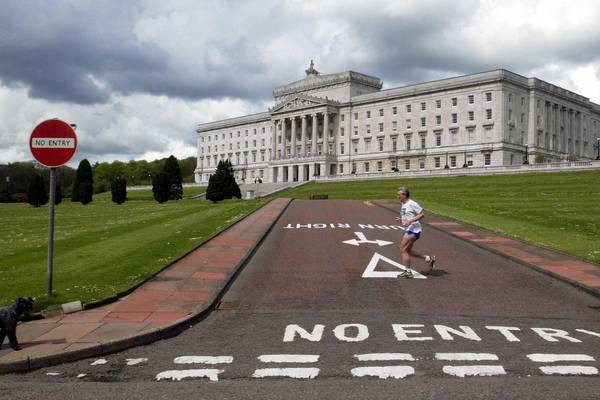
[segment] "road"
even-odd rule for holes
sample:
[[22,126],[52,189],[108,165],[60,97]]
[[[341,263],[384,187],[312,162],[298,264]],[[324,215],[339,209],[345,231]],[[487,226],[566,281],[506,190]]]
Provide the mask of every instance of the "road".
[[226,294],[219,308],[208,317],[175,338],[113,354],[102,360],[90,359],[18,375],[0,376],[0,397],[16,398],[207,398],[259,399],[268,398],[458,398],[481,399],[512,398],[597,399],[600,387],[600,300],[557,280],[469,244],[425,225],[423,235],[414,248],[426,254],[435,254],[439,262],[431,274],[422,261],[414,261],[413,269],[422,272],[422,279],[396,278],[402,270],[399,247],[402,232],[390,211],[362,201],[295,201],[291,204]]

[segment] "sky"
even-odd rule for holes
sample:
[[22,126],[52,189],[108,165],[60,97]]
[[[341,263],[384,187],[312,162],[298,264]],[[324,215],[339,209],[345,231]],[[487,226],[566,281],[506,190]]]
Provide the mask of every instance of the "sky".
[[338,1],[286,0],[181,0],[115,1],[3,0],[0,15],[0,164],[33,159],[27,143],[34,126],[49,118],[58,118],[77,125],[78,149],[69,165],[76,166],[80,160],[101,161],[153,160],[171,155],[182,158],[196,155],[196,126],[201,123],[266,111],[273,103],[273,88],[304,78],[311,58],[322,74],[352,70],[381,78],[386,88],[502,68],[530,77],[534,76],[585,96],[600,104],[600,1],[462,0],[458,1],[402,0]]

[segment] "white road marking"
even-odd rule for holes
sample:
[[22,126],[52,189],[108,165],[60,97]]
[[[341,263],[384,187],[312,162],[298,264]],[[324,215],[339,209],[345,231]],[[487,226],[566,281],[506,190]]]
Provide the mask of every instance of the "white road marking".
[[354,354],[354,357],[361,361],[399,361],[397,360],[404,361],[415,361],[414,357],[410,354],[406,353],[368,353],[366,354]]
[[356,377],[377,377],[381,379],[393,378],[398,379],[404,378],[408,376],[414,375],[415,371],[413,367],[407,366],[378,366],[374,367],[363,367],[353,368],[351,371],[352,375]]
[[270,355],[262,355],[258,357],[259,360],[266,363],[311,363],[318,362],[320,355],[312,355],[290,354],[272,354]]
[[175,364],[229,364],[233,362],[233,356],[181,356],[175,358],[174,361]]
[[595,332],[583,329],[576,329],[576,331],[587,334],[593,336],[600,337],[600,333]]
[[107,360],[105,359],[99,359],[95,361],[90,364],[91,365],[93,366],[98,365],[102,365],[107,363]]
[[264,369],[258,369],[253,373],[253,378],[280,377],[285,377],[301,379],[312,379],[316,377],[320,372],[319,368],[266,368]]
[[586,366],[543,366],[539,368],[544,374],[549,375],[598,375],[598,369],[594,367]]
[[498,360],[498,356],[494,354],[488,353],[436,353],[434,357],[438,360],[453,361],[494,361]]
[[348,244],[355,246],[359,246],[362,243],[371,243],[376,244],[380,247],[391,244],[393,244],[393,242],[378,239],[374,240],[368,240],[363,232],[354,232],[358,239],[352,239],[343,241],[343,243]]
[[546,362],[569,361],[595,361],[595,359],[591,356],[583,354],[548,354],[537,353],[533,354],[528,354],[527,356],[531,361],[538,362]]
[[49,376],[58,376],[61,374],[58,372],[47,372],[46,375]]
[[224,372],[224,370],[214,369],[190,369],[188,370],[170,370],[161,372],[156,376],[156,380],[159,381],[165,379],[169,379],[179,381],[186,378],[208,378],[212,381],[218,381],[219,374]]
[[81,373],[77,375],[77,378],[82,378],[88,375],[84,373]]
[[[411,269],[397,262],[379,254],[375,253],[367,266],[362,274],[362,278],[397,278],[407,271],[411,272],[414,279],[427,279],[427,277],[414,270]],[[376,271],[375,269],[380,261],[383,261],[401,270],[402,271]]]
[[474,365],[472,366],[444,366],[443,370],[446,374],[459,377],[474,376],[492,376],[507,375],[502,365]]
[[148,361],[148,358],[136,358],[132,359],[126,359],[126,364],[127,366],[131,366],[146,362]]

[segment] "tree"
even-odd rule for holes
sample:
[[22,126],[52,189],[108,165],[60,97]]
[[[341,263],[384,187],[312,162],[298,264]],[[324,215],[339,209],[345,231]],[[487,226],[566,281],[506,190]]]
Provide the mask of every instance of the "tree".
[[118,177],[112,182],[111,187],[112,201],[120,205],[127,200],[127,195],[126,186],[127,184],[126,179]]
[[48,202],[48,194],[47,196],[44,180],[42,176],[36,173],[32,178],[29,185],[28,196],[28,203],[36,207],[40,207]]
[[166,161],[163,168],[162,172],[166,175],[168,179],[169,193],[169,200],[177,200],[182,198],[183,191],[182,186],[182,176],[180,167],[177,159],[172,154]]
[[214,203],[221,201],[225,198],[225,192],[224,188],[225,184],[225,170],[224,163],[221,159],[219,162],[215,173],[210,176],[208,186],[206,192],[206,199],[211,201]]
[[54,204],[57,205],[61,203],[62,201],[63,196],[62,195],[62,191],[60,183],[57,178],[57,180],[55,188],[55,200]]
[[165,173],[161,172],[156,172],[152,177],[152,183],[153,187],[152,189],[155,200],[159,203],[163,203],[169,200],[169,181],[168,177]]
[[235,177],[233,171],[233,167],[230,161],[228,160],[223,162],[224,184],[223,191],[225,199],[231,199],[232,197],[241,198],[241,192],[239,187],[236,182]]
[[85,205],[90,203],[92,201],[93,191],[93,175],[92,168],[88,160],[84,158],[79,164],[77,171],[76,178],[74,183],[71,197],[73,202],[78,201]]

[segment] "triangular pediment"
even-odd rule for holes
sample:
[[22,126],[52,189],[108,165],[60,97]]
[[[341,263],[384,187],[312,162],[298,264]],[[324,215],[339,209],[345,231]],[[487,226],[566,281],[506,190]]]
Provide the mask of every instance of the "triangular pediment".
[[331,105],[336,105],[340,103],[331,100],[317,97],[300,94],[297,94],[282,101],[269,110],[271,114],[290,111],[295,110],[304,109],[322,106]]

